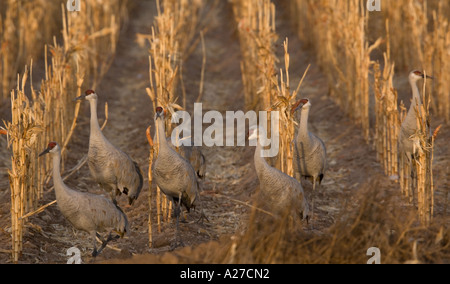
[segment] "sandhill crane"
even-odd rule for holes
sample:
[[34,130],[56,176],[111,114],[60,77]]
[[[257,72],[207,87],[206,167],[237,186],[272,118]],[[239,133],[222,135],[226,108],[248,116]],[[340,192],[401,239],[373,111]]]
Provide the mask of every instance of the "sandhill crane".
[[316,181],[320,184],[324,176],[326,165],[326,152],[325,145],[321,139],[308,130],[308,125],[309,111],[311,107],[311,102],[307,99],[303,99],[296,102],[292,108],[292,113],[299,109],[302,109],[300,122],[297,135],[294,141],[294,168],[295,176],[300,182],[301,176],[311,180],[313,186],[312,201],[312,219],[314,216],[314,198],[316,185]]
[[309,215],[309,207],[305,197],[301,183],[294,178],[269,165],[261,154],[262,148],[261,144],[265,143],[267,138],[265,129],[260,126],[252,126],[249,130],[249,141],[259,138],[259,142],[256,147],[254,157],[255,168],[260,182],[261,195],[261,199],[264,203],[264,207],[278,216],[282,216],[288,212],[287,210],[293,210],[295,213],[291,215],[295,220],[304,220],[308,221]]
[[92,90],[87,90],[84,95],[76,98],[75,100],[88,100],[90,104],[91,117],[90,120],[90,132],[88,156],[88,163],[91,174],[96,182],[98,182],[106,191],[110,193],[112,200],[116,203],[116,196],[123,193],[128,195],[129,205],[131,205],[138,197],[143,186],[143,176],[138,164],[131,159],[128,155],[116,147],[106,139],[102,132],[98,122],[97,111],[97,105],[98,95]]
[[[196,203],[200,202],[199,197],[199,186],[196,174],[193,168],[188,161],[181,157],[174,149],[170,147],[165,136],[165,110],[161,107],[156,107],[155,122],[159,147],[158,155],[152,165],[152,169],[153,179],[165,195],[170,198],[175,205],[174,211],[176,218],[176,241],[181,240],[179,237],[179,222],[181,211],[181,205],[183,205],[189,213],[190,208],[195,208]],[[202,219],[205,218],[202,207]]]
[[401,128],[399,134],[399,151],[402,156],[400,158],[406,158],[409,163],[412,161],[420,148],[419,141],[412,138],[417,130],[417,117],[416,108],[420,107],[419,108],[419,112],[422,104],[420,96],[419,89],[417,85],[417,81],[425,78],[433,79],[433,77],[427,76],[420,71],[416,70],[409,73],[409,82],[411,86],[412,90],[412,99],[411,104],[405,119],[404,120],[401,125]]
[[[94,239],[94,247],[92,255],[95,257],[106,247],[107,243],[115,238],[111,237],[111,232],[116,231],[121,238],[129,229],[128,219],[122,210],[118,206],[108,199],[102,196],[73,190],[64,184],[60,172],[61,154],[61,150],[59,146],[56,142],[50,142],[47,147],[39,156],[50,153],[53,159],[53,179],[57,203],[58,207],[62,214],[72,225],[76,229],[88,232]],[[106,231],[110,232],[107,240],[102,240],[102,247],[97,251],[95,236],[102,237],[97,233]]]
[[[412,179],[416,180],[416,170],[412,162],[415,158],[421,148],[419,139],[415,135],[418,129],[417,122],[417,111],[421,112],[421,106],[422,104],[417,83],[420,79],[424,79],[426,78],[433,79],[433,77],[427,76],[420,71],[415,70],[409,73],[409,82],[412,89],[412,100],[407,114],[402,124],[399,132],[398,143],[400,158],[400,163],[403,164],[405,160],[409,168]],[[413,189],[411,186],[409,189],[410,193],[410,200],[415,203]]]

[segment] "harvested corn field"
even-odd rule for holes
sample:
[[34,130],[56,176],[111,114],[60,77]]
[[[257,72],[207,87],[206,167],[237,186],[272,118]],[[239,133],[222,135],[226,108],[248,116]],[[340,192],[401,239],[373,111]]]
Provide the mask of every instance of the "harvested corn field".
[[[381,1],[381,12],[366,6],[366,1],[190,0],[109,1],[107,6],[96,1],[80,1],[81,6],[67,6],[66,0],[50,4],[34,1],[5,1],[0,3],[0,66],[1,116],[0,263],[165,263],[176,264],[219,263],[229,264],[318,263],[368,263],[368,248],[379,248],[382,263],[450,263],[449,178],[450,174],[448,66],[450,51],[449,6],[445,1],[427,0]],[[255,152],[257,140],[264,142],[267,151]],[[23,12],[49,24],[38,26]],[[91,206],[96,199],[104,205]]]

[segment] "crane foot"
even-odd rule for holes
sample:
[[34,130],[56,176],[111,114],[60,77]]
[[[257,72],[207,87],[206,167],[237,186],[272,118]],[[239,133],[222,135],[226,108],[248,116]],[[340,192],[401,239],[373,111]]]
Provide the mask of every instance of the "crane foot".
[[202,210],[200,218],[197,220],[197,223],[199,223],[203,224],[203,221],[206,220],[208,222],[210,222],[206,215],[204,214],[203,210]]
[[94,258],[98,256],[99,253],[95,247],[92,253],[92,257],[94,257]]
[[92,256],[95,257],[99,255],[107,245],[109,242],[120,238],[120,236],[119,235],[113,236],[112,237],[112,233],[110,232],[107,239],[105,240],[102,238],[100,234],[96,233],[96,235],[100,240],[102,243],[102,244],[99,250],[96,249],[96,247],[94,247],[94,252],[93,250]]

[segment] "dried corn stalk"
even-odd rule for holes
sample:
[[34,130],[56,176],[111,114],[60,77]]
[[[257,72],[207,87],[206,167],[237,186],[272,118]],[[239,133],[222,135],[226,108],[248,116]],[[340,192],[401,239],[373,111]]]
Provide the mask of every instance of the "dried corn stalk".
[[43,130],[42,126],[43,122],[39,116],[35,116],[34,108],[32,104],[25,94],[24,90],[28,75],[26,70],[21,82],[17,81],[18,89],[11,92],[12,121],[5,124],[8,135],[8,147],[12,148],[11,167],[9,171],[9,177],[11,192],[11,201],[12,255],[13,262],[17,263],[22,250],[23,222],[21,218],[24,214],[31,210],[36,208],[37,202],[42,194],[42,188],[37,182],[39,165],[37,162],[37,155],[35,150],[37,145],[37,137]]
[[[290,62],[290,57],[288,51],[288,39],[285,39],[284,46],[285,53],[284,58],[285,68],[285,72],[280,68],[280,84],[276,86],[278,95],[274,103],[270,109],[272,111],[279,111],[280,115],[280,125],[279,127],[280,131],[279,135],[280,143],[278,159],[276,165],[276,167],[285,173],[291,176],[294,176],[293,159],[294,154],[293,149],[293,141],[295,137],[295,129],[297,124],[294,120],[294,115],[291,110],[296,99],[303,81],[308,71],[310,66],[308,66],[301,79],[298,84],[297,88],[293,91],[291,91],[289,70]],[[276,135],[276,133],[272,133],[272,135]]]
[[389,3],[389,9],[386,10],[385,17],[397,28],[392,31],[390,42],[392,49],[392,55],[400,69],[413,70],[419,68],[432,71],[432,74],[436,74],[436,78],[434,83],[428,85],[428,91],[434,94],[435,100],[432,101],[431,109],[450,122],[450,74],[448,71],[450,67],[450,2],[446,1],[392,0]]
[[[393,88],[394,63],[392,63],[390,57],[389,34],[388,32],[387,51],[384,55],[384,69],[382,74],[378,63],[374,64],[374,84],[375,106],[375,115],[376,119],[375,126],[375,134],[374,141],[377,152],[377,159],[381,164],[384,169],[386,175],[393,177],[398,177],[398,135],[400,127],[399,111],[397,105],[398,98],[397,91]],[[387,24],[387,31],[388,29],[388,22]]]
[[[432,102],[432,109],[445,119],[447,123],[450,122],[450,72],[447,70],[450,70],[450,17],[447,13],[447,18],[443,12],[444,8],[440,7],[437,13],[435,10],[433,13],[433,31],[427,35],[430,37],[429,42],[425,51],[425,57],[427,64],[425,68],[426,69],[430,68],[434,74],[436,74],[435,82],[430,90],[435,96],[435,101]],[[448,13],[450,13],[450,4],[446,2],[449,8],[447,8]],[[440,6],[445,4],[440,3]]]
[[422,99],[424,103],[416,107],[417,127],[417,131],[415,135],[419,142],[418,148],[418,153],[413,161],[413,165],[416,176],[415,182],[416,182],[415,186],[417,193],[417,203],[420,221],[424,224],[430,224],[433,215],[434,199],[434,189],[432,169],[432,165],[434,140],[438,132],[433,133],[431,132],[430,121],[430,116],[431,96],[426,94],[426,78],[425,80]]
[[8,0],[0,5],[0,76],[0,99],[7,98],[14,83],[16,74],[22,69],[25,64],[29,64],[31,58],[36,58],[41,55],[45,44],[51,41],[52,35],[58,30],[56,24],[60,23],[54,20],[59,18],[59,2],[35,0]]
[[242,56],[241,69],[243,79],[246,109],[257,110],[266,110],[273,104],[277,94],[277,84],[276,77],[277,73],[275,65],[277,61],[275,53],[275,44],[278,37],[275,31],[275,5],[269,0],[236,0],[232,1],[235,20],[238,25],[238,30]]
[[381,45],[381,37],[369,46],[366,32],[369,16],[364,3],[358,0],[345,1],[329,0],[295,0],[293,12],[306,16],[298,21],[300,38],[314,47],[321,67],[328,79],[329,89],[337,104],[357,123],[362,126],[362,133],[366,141],[369,141],[370,128],[369,119],[369,73],[372,62],[370,58],[372,51]]
[[[8,132],[9,142],[12,147],[12,166],[10,171],[11,197],[11,211],[13,232],[12,236],[13,256],[13,262],[18,261],[22,248],[22,232],[24,216],[32,210],[36,210],[38,200],[42,197],[45,174],[50,172],[51,165],[49,160],[37,159],[37,153],[42,150],[48,141],[60,141],[64,151],[74,131],[79,108],[79,104],[74,104],[71,99],[80,94],[86,72],[99,65],[90,65],[94,62],[98,62],[102,67],[107,57],[98,58],[92,55],[100,54],[105,46],[90,43],[95,39],[100,40],[110,35],[115,44],[117,37],[116,33],[118,29],[113,20],[107,22],[113,26],[101,28],[92,27],[90,22],[82,18],[91,15],[99,15],[89,13],[89,7],[95,10],[108,8],[111,3],[103,5],[97,1],[92,1],[92,6],[83,6],[87,11],[86,15],[79,13],[78,19],[75,12],[65,16],[65,6],[62,7],[63,19],[63,46],[59,45],[54,37],[54,42],[48,51],[52,54],[49,65],[47,46],[45,46],[45,77],[42,81],[39,93],[33,88],[33,82],[30,83],[32,93],[28,96],[24,95],[24,87],[28,77],[26,69],[21,86],[18,79],[16,93],[12,91],[12,122],[5,123]],[[108,11],[104,10],[104,15],[111,16]],[[49,173],[47,180],[51,179]],[[106,56],[112,56],[108,52]]]

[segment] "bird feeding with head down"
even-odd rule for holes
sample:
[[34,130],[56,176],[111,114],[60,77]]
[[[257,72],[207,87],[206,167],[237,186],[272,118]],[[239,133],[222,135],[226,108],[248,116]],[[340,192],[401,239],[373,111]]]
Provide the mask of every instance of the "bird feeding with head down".
[[[89,233],[94,240],[93,251],[92,255],[95,257],[105,248],[108,242],[124,235],[129,229],[129,225],[127,217],[121,209],[114,203],[110,200],[102,196],[86,192],[82,192],[71,189],[64,183],[60,173],[61,155],[61,147],[55,142],[50,142],[47,147],[39,156],[49,154],[52,156],[53,168],[52,170],[55,193],[58,207],[63,216],[68,220],[75,229],[81,230]],[[99,250],[97,250],[95,236],[102,240],[102,244]],[[99,233],[109,231],[109,235],[107,239],[103,240]],[[116,232],[118,236],[112,238],[112,232]]]
[[143,186],[143,176],[138,164],[134,161],[124,152],[112,144],[103,134],[98,121],[97,108],[98,95],[92,90],[87,90],[84,95],[75,98],[76,101],[81,100],[86,100],[89,102],[91,115],[90,120],[90,131],[88,157],[88,164],[90,172],[94,180],[102,186],[105,191],[109,192],[113,201],[116,202],[116,196],[126,193],[130,206],[138,198]]

